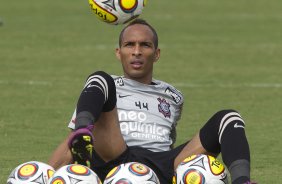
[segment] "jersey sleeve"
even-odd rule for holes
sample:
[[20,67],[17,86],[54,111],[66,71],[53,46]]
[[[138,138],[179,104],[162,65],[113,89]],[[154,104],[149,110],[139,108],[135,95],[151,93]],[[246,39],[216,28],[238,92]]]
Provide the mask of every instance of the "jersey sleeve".
[[182,91],[180,91],[173,86],[167,83],[163,83],[166,85],[165,93],[169,95],[170,96],[171,96],[173,104],[175,108],[175,119],[174,123],[176,127],[177,122],[181,119],[182,112],[182,108],[184,103],[184,97],[181,92]]

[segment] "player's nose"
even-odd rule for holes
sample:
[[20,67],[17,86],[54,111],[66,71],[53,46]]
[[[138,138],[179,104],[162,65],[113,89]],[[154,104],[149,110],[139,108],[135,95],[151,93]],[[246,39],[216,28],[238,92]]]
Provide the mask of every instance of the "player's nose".
[[133,55],[137,56],[142,54],[142,53],[140,45],[137,44],[137,46],[136,44],[133,50]]

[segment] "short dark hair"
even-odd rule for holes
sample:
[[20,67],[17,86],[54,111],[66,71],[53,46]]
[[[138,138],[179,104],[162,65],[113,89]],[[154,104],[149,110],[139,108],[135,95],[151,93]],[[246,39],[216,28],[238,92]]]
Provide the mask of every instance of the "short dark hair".
[[148,26],[153,33],[153,41],[155,48],[158,48],[158,36],[156,31],[148,22],[143,19],[138,18],[136,19],[135,19],[129,23],[124,27],[120,33],[119,38],[119,47],[121,47],[122,39],[124,31],[129,27],[133,25],[139,24],[143,25]]

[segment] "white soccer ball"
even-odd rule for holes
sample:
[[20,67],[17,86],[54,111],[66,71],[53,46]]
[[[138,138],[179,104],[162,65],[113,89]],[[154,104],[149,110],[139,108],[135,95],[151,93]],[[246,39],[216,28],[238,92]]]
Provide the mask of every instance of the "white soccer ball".
[[223,164],[215,158],[211,156],[207,155],[203,155],[199,154],[201,155],[193,155],[184,159],[184,161],[180,163],[175,172],[174,178],[173,179],[173,183],[176,184],[228,184],[227,173]]
[[137,162],[131,162],[123,164],[122,164],[112,169],[108,174],[105,179],[104,184],[160,184],[158,177],[156,175],[152,169],[145,165]]
[[52,177],[50,179],[48,184],[101,184],[101,182],[99,178],[96,173],[87,167],[79,164],[71,164],[62,167],[56,171]]
[[55,171],[51,166],[42,162],[36,161],[28,161],[30,162],[26,162],[16,167],[11,173],[8,178],[7,183],[8,184],[46,184],[49,182],[48,181],[54,173]]
[[98,18],[99,19],[109,24],[117,25],[118,24],[123,24],[128,22],[141,15],[143,9],[147,2],[147,0],[89,0],[89,3],[91,8],[94,13]]

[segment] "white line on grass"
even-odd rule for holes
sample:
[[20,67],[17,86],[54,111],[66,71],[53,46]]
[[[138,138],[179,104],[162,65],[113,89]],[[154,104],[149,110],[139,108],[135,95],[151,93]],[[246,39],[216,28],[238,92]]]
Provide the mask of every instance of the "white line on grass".
[[0,85],[6,85],[13,84],[22,85],[20,84],[25,85],[36,85],[34,86],[39,85],[47,86],[48,84],[48,86],[52,85],[52,82],[44,81],[32,81],[34,80],[22,81],[23,80],[19,81],[11,81],[5,80],[7,81],[0,80]]
[[231,84],[233,83],[227,84],[220,83],[216,84],[204,84],[186,83],[174,83],[172,84],[176,87],[191,88],[208,88],[212,87],[227,88],[282,88],[282,83],[247,83]]

